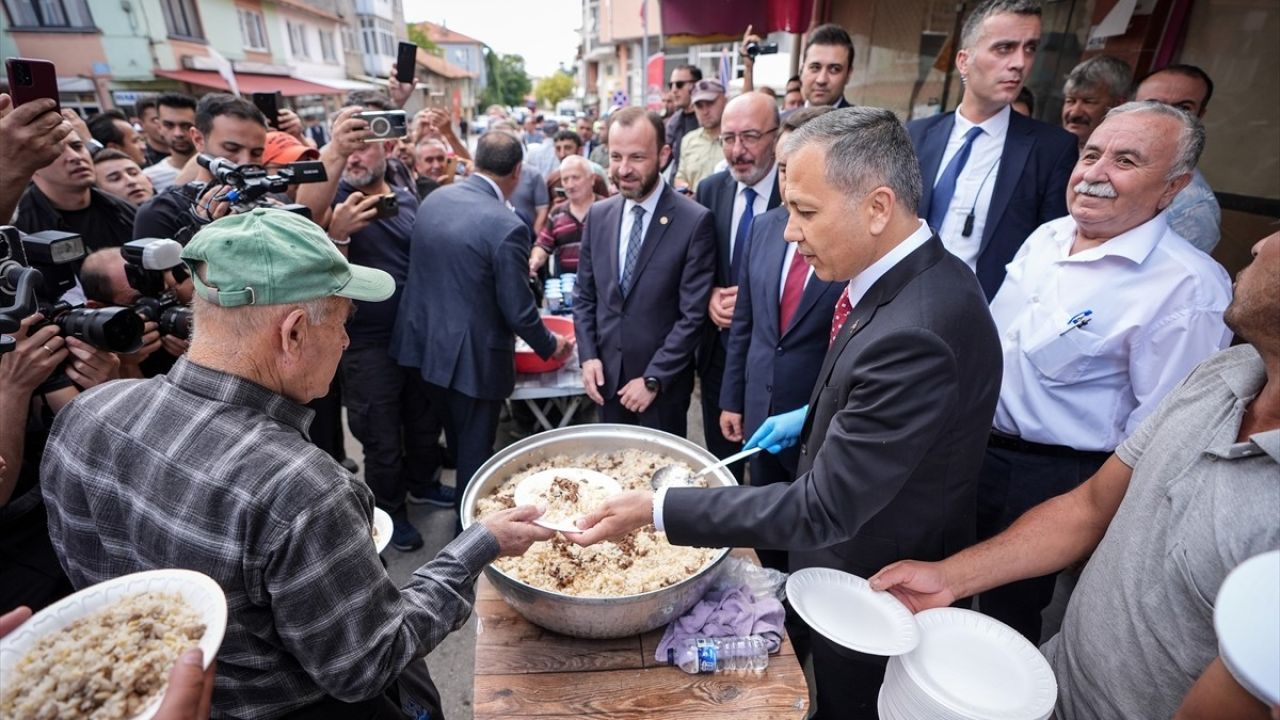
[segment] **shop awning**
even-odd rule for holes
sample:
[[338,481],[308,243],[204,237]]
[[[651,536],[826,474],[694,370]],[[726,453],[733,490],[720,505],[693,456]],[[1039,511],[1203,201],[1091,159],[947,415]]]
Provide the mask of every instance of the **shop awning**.
[[[332,87],[285,76],[238,73],[235,76],[240,92],[244,94],[255,92],[271,92],[280,91],[284,96],[291,97],[306,95],[329,95],[340,94],[344,91]],[[182,70],[156,70],[155,75],[182,82],[229,92],[229,86],[216,71]]]

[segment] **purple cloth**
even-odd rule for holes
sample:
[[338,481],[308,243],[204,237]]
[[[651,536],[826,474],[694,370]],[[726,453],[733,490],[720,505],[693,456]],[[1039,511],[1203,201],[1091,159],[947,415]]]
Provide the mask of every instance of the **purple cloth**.
[[695,637],[727,637],[759,635],[769,644],[769,653],[775,653],[780,649],[785,612],[782,603],[773,597],[755,598],[745,584],[732,588],[711,590],[685,614],[669,624],[655,652],[655,661],[666,662],[668,649],[680,647],[687,639]]

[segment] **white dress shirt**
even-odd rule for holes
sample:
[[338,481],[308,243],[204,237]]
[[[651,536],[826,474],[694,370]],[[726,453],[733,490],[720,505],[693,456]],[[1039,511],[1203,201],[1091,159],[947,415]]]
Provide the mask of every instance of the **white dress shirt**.
[[[1007,106],[999,112],[978,125],[984,130],[972,143],[969,157],[957,180],[954,194],[938,233],[945,247],[975,270],[999,164],[1008,130],[1011,109]],[[954,125],[937,173],[930,187],[934,186],[963,144],[965,136],[974,125],[958,111],[954,113]],[[972,229],[967,237],[962,234],[968,215],[972,210],[974,217]]]
[[[765,177],[750,187],[757,193],[753,206],[753,220],[768,210],[768,204],[772,194],[777,172],[777,166],[776,161]],[[729,239],[729,251],[732,258],[735,247],[737,235],[742,215],[746,205],[745,190],[748,186],[738,181],[732,209],[731,224]]]
[[[919,220],[919,228],[879,260],[869,266],[851,280],[849,284],[849,298],[852,306],[856,307],[857,303],[866,293],[875,282],[910,254],[932,238],[933,233],[925,220]],[[665,486],[656,491],[653,502],[653,516],[655,528],[661,532],[665,532],[663,509],[667,488]],[[788,265],[791,259],[783,264]],[[794,257],[794,247],[791,254]]]
[[[1164,212],[1151,220],[1100,245],[1071,255],[1077,225],[1069,215],[1045,224],[1033,232],[1007,267],[1007,277],[990,306],[1003,347],[1003,379],[994,424],[997,430],[1031,441],[1090,451],[1112,452],[1195,366],[1229,343],[1231,336],[1221,317],[1231,298],[1230,279],[1223,268],[1168,227]],[[1070,319],[1088,309],[1093,312],[1087,325],[1071,328]]]
[[[797,256],[797,250],[796,243],[791,243],[787,242],[781,273],[779,288],[779,302],[781,302],[790,268]],[[804,288],[813,276],[813,269],[810,265],[807,269]],[[784,332],[787,328],[780,328],[780,332]]]
[[636,205],[643,207],[645,211],[643,215],[640,235],[642,242],[646,236],[654,215],[658,201],[664,189],[664,184],[660,179],[648,197],[639,202],[629,199],[624,201],[619,238],[618,263],[618,277],[620,281],[624,273],[628,248],[634,217],[632,210]]

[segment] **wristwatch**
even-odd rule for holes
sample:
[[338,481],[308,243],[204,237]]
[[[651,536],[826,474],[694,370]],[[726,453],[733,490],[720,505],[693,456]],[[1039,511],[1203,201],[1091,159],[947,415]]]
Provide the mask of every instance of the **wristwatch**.
[[661,383],[657,377],[650,376],[644,379],[644,384],[647,390],[654,393],[660,392],[661,388]]

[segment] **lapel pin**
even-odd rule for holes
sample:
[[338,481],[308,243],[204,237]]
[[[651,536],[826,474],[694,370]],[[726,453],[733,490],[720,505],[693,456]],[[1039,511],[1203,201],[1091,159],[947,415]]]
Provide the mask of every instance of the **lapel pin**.
[[668,217],[664,216],[663,216],[659,218],[659,224],[664,225],[668,224]]

